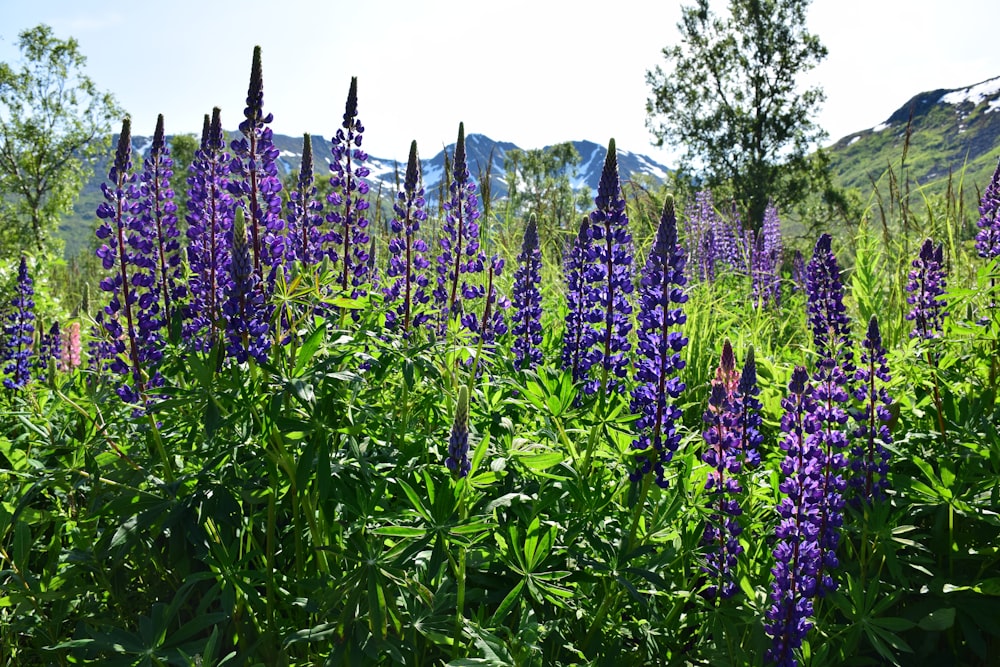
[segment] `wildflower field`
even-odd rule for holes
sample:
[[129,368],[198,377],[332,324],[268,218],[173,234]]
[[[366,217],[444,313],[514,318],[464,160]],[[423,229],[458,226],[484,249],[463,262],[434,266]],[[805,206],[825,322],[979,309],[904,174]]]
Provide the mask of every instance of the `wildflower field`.
[[239,135],[226,143],[220,109],[207,117],[181,212],[167,183],[173,168],[161,118],[141,165],[133,157],[126,118],[96,216],[101,285],[80,310],[42,322],[31,257],[22,257],[4,311],[0,451],[0,663],[12,665],[955,665],[1000,665],[1000,409],[997,398],[1000,321],[1000,167],[974,220],[932,215],[906,226],[861,221],[847,233],[821,234],[796,251],[772,205],[758,231],[707,192],[626,201],[612,139],[591,213],[569,229],[548,221],[496,215],[478,197],[460,126],[440,215],[425,201],[415,143],[386,222],[377,222],[378,196],[369,190],[356,82],[350,84],[343,120],[329,147],[304,139],[303,167],[292,188],[282,187],[265,107],[258,49]]

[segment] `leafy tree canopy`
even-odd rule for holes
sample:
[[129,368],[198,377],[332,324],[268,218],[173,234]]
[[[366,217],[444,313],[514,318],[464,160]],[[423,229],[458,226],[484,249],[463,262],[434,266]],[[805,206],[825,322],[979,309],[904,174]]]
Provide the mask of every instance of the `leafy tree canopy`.
[[122,114],[112,94],[100,91],[84,71],[86,60],[75,39],[62,40],[54,36],[50,26],[39,25],[20,32],[18,43],[22,56],[19,68],[0,62],[0,243],[4,253],[17,253],[28,247],[43,253],[55,249],[51,235],[62,215],[69,211],[92,170],[93,158],[108,151],[112,120]]
[[805,30],[805,16],[809,0],[729,0],[726,15],[712,13],[708,0],[697,0],[693,6],[682,7],[679,43],[662,49],[667,67],[648,70],[646,78],[652,94],[647,103],[647,126],[662,144],[682,149],[680,170],[690,173],[697,172],[706,187],[730,186],[735,200],[747,210],[751,222],[759,227],[769,198],[780,207],[801,202],[815,183],[823,162],[810,159],[809,150],[827,135],[811,119],[825,95],[819,87],[803,89],[796,79],[817,65],[828,53],[817,37]]

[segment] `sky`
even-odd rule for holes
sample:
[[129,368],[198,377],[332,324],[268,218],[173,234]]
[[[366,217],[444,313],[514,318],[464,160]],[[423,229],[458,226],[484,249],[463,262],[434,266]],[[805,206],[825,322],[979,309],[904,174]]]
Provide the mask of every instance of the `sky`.
[[[272,130],[282,134],[331,136],[340,124],[352,75],[358,78],[358,116],[365,127],[363,147],[373,156],[404,161],[412,139],[423,157],[430,157],[455,140],[460,121],[468,133],[479,133],[529,149],[571,140],[616,141],[618,148],[648,155],[672,167],[672,152],[655,146],[646,125],[647,71],[663,63],[662,48],[677,42],[681,3],[658,0],[475,0],[175,0],[164,2],[93,0],[0,0],[0,62],[18,62],[17,33],[40,23],[49,24],[58,38],[76,37],[87,60],[86,71],[100,89],[111,91],[132,118],[132,134],[152,134],[158,113],[164,114],[166,133],[200,133],[204,115],[219,105],[225,129],[235,130],[242,117],[254,45],[262,46],[264,110],[273,114]],[[803,85],[821,85],[827,96],[815,119],[830,137],[824,144],[881,123],[918,92],[965,87],[1000,75],[996,33],[1000,20],[1000,2],[993,0],[816,0],[808,8],[807,26],[829,50],[826,60],[802,78]],[[713,0],[712,9],[724,11],[724,2]]]

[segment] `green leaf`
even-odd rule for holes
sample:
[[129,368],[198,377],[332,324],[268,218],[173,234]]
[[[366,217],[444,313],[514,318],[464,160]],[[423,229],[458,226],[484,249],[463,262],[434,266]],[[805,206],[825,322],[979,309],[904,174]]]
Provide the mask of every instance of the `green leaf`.
[[951,628],[954,624],[956,613],[955,608],[948,607],[933,611],[926,616],[917,623],[918,627],[925,631],[943,631]]
[[293,375],[298,375],[309,362],[315,353],[319,348],[325,336],[326,330],[326,325],[324,320],[317,328],[312,331],[303,343],[298,352],[295,366],[293,371]]
[[562,452],[554,451],[550,451],[538,453],[519,451],[512,451],[511,453],[517,460],[528,468],[533,471],[543,471],[560,464],[565,460],[565,456]]
[[508,594],[501,603],[494,614],[489,625],[495,626],[502,622],[507,613],[517,600],[525,584],[525,580],[522,578]]

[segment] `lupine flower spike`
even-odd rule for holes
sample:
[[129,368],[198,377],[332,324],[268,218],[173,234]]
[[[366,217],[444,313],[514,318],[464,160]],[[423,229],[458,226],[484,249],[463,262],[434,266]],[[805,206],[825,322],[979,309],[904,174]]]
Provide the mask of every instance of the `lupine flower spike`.
[[226,331],[228,342],[226,354],[242,364],[251,357],[260,363],[266,362],[270,346],[269,329],[271,309],[260,286],[260,277],[253,271],[252,257],[243,207],[237,207],[231,238],[232,260],[230,265],[231,279],[227,286],[227,299],[223,310],[227,321]]
[[184,336],[194,349],[203,352],[210,350],[219,340],[223,324],[222,319],[223,289],[228,280],[228,269],[230,258],[228,239],[231,233],[234,202],[228,191],[230,161],[225,149],[220,110],[215,108],[210,119],[206,116],[201,144],[190,167],[188,208],[187,253],[190,272],[190,320],[185,323]]
[[390,221],[391,237],[388,244],[389,258],[386,274],[391,281],[384,290],[388,307],[386,315],[386,326],[391,330],[401,330],[404,334],[427,321],[428,317],[425,308],[430,296],[427,291],[429,262],[426,257],[428,247],[423,239],[417,236],[422,222],[426,220],[424,191],[420,181],[420,168],[416,141],[412,141],[410,149],[403,188],[398,194],[393,206],[394,216]]
[[602,375],[600,379],[593,379],[586,387],[588,394],[616,386],[628,375],[632,305],[628,299],[633,290],[632,273],[632,240],[629,232],[625,201],[621,191],[615,143],[612,138],[609,144],[595,202],[595,209],[590,215],[590,228],[595,257],[599,272],[595,271],[590,287],[596,294],[597,305],[602,315],[598,341]]
[[584,217],[577,234],[564,256],[564,275],[567,281],[566,288],[567,312],[565,320],[565,330],[563,339],[562,364],[563,369],[571,372],[574,382],[579,382],[586,378],[599,353],[594,349],[597,339],[597,333],[594,324],[600,320],[600,312],[595,305],[595,293],[588,287],[596,267],[593,262],[593,249],[590,235],[589,218]]
[[344,292],[350,290],[352,297],[362,296],[366,291],[362,288],[366,280],[368,236],[367,229],[369,223],[364,212],[370,207],[365,198],[369,191],[369,185],[365,179],[369,174],[369,168],[364,165],[369,156],[361,149],[364,127],[358,118],[357,77],[352,77],[341,125],[331,143],[332,159],[329,166],[333,174],[329,180],[333,190],[327,197],[330,212],[325,217],[332,226],[329,236],[329,255],[332,261],[341,263],[339,285]]
[[869,504],[884,499],[888,483],[887,477],[890,455],[887,446],[893,442],[889,425],[891,417],[888,407],[892,402],[886,387],[891,378],[876,316],[871,315],[866,336],[862,344],[860,363],[856,372],[857,386],[853,394],[860,407],[855,418],[857,426],[853,433],[855,445],[852,449],[851,463],[852,471],[851,483],[856,497]]
[[685,365],[679,354],[688,341],[679,330],[687,320],[681,307],[688,299],[682,288],[686,284],[684,252],[677,242],[676,221],[673,199],[669,196],[664,205],[655,241],[642,274],[639,290],[637,385],[631,395],[631,412],[640,416],[635,425],[636,435],[632,443],[633,448],[644,452],[631,476],[634,481],[652,472],[658,486],[666,488],[665,468],[681,440],[675,425],[682,415],[674,402],[686,386],[676,375]]
[[469,397],[467,385],[460,386],[454,419],[449,439],[448,452],[445,462],[446,467],[451,471],[453,477],[457,479],[468,475],[471,469],[471,465],[468,454],[469,450]]
[[321,228],[324,220],[322,213],[323,204],[317,197],[317,188],[314,182],[314,165],[311,136],[304,133],[303,140],[303,149],[299,172],[295,187],[290,193],[286,207],[286,233],[285,250],[287,259],[298,261],[304,266],[310,266],[318,262],[322,258],[323,248],[323,232]]
[[946,286],[946,279],[943,264],[943,246],[939,243],[936,247],[931,239],[926,239],[922,245],[917,259],[912,262],[913,269],[909,274],[909,281],[906,287],[909,294],[907,301],[914,308],[907,314],[906,319],[913,322],[913,328],[909,337],[927,340],[938,338],[942,335],[946,304],[943,298]]
[[779,667],[798,667],[796,654],[812,624],[813,605],[812,599],[816,594],[821,558],[817,537],[819,530],[822,491],[820,483],[823,467],[823,454],[810,435],[818,428],[814,414],[817,409],[808,381],[808,371],[800,366],[793,370],[786,397],[782,400],[783,414],[780,425],[784,434],[779,447],[786,453],[781,465],[782,480],[778,488],[784,495],[778,506],[779,523],[776,529],[775,564],[772,570],[771,599],[772,604],[766,613],[765,631],[772,637],[772,646],[768,649],[767,658]]
[[514,321],[512,332],[515,338],[513,346],[515,365],[519,368],[533,369],[543,361],[541,347],[542,338],[540,281],[541,261],[536,219],[531,217],[525,230],[520,253],[518,257],[518,267],[515,272],[513,293]]
[[453,161],[453,177],[449,188],[451,196],[450,201],[444,204],[445,218],[443,225],[443,234],[440,240],[441,253],[437,258],[437,287],[434,291],[434,297],[440,313],[438,332],[443,334],[449,319],[460,318],[464,311],[463,301],[482,297],[486,294],[484,286],[468,280],[478,276],[484,271],[486,258],[479,245],[479,227],[476,221],[480,216],[476,186],[469,173],[466,157],[464,124],[460,123]]
[[705,487],[708,497],[709,514],[702,540],[706,554],[705,572],[709,575],[709,583],[706,593],[710,598],[732,596],[736,589],[736,580],[733,572],[742,549],[737,538],[742,531],[738,518],[742,513],[737,497],[743,490],[737,476],[741,471],[739,416],[741,411],[737,401],[736,391],[740,377],[730,341],[726,338],[716,377],[712,382],[708,405],[703,417],[707,427],[703,434],[707,447],[701,459],[710,467]]
[[976,238],[976,248],[978,255],[986,259],[990,259],[1000,256],[1000,160],[990,182],[983,194],[979,208],[980,218],[977,224],[979,229]]
[[159,301],[154,282],[155,264],[148,254],[151,236],[142,223],[142,219],[132,215],[137,197],[136,175],[131,173],[131,149],[130,120],[126,118],[123,124],[114,161],[109,174],[110,187],[107,183],[101,185],[105,200],[98,206],[97,215],[102,221],[95,234],[105,243],[96,251],[104,269],[113,273],[100,281],[100,288],[111,295],[104,312],[106,319],[102,320],[114,350],[110,366],[112,371],[127,378],[116,391],[125,402],[137,404],[145,401],[147,390],[163,383],[156,368],[162,355],[162,325],[159,315]]
[[142,172],[140,176],[138,211],[143,228],[150,234],[148,254],[154,262],[155,270],[153,274],[162,306],[162,320],[165,326],[170,324],[175,316],[180,314],[177,310],[178,304],[185,294],[184,284],[181,278],[181,261],[179,235],[176,223],[176,206],[174,202],[174,193],[170,185],[173,163],[165,140],[163,114],[158,116],[149,152],[144,160]]
[[5,349],[5,361],[4,372],[6,376],[2,383],[9,389],[22,389],[31,380],[31,368],[32,348],[35,330],[34,295],[33,282],[28,271],[26,258],[23,254],[20,259],[14,297],[11,303],[12,308],[7,317],[7,322],[4,327]]
[[270,269],[284,263],[284,222],[281,218],[281,183],[277,169],[278,148],[273,145],[273,132],[268,126],[273,120],[272,114],[264,114],[261,56],[261,48],[255,45],[244,117],[239,127],[243,137],[230,143],[233,154],[230,171],[229,191],[236,199],[242,201],[247,211],[254,270],[263,279],[267,279],[268,292],[273,285],[274,274]]

